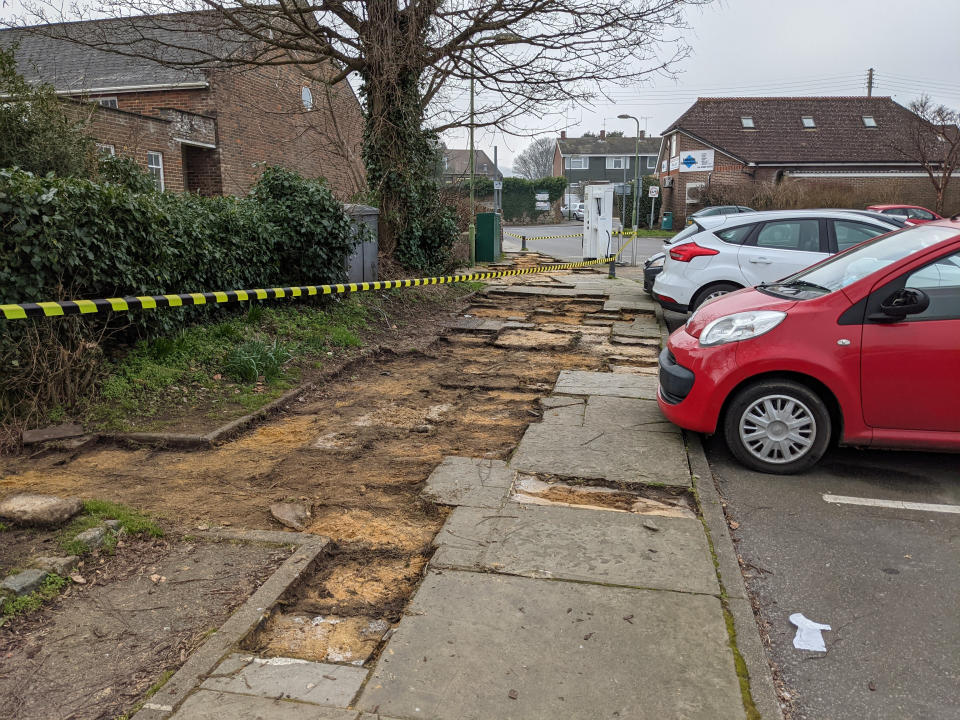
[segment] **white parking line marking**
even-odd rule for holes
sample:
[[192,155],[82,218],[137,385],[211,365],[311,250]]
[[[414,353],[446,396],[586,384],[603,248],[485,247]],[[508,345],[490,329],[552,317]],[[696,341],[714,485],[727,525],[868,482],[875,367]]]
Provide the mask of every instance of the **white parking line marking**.
[[960,506],[956,505],[911,502],[844,496],[822,494],[824,501],[832,503],[858,505],[933,512],[960,514]]

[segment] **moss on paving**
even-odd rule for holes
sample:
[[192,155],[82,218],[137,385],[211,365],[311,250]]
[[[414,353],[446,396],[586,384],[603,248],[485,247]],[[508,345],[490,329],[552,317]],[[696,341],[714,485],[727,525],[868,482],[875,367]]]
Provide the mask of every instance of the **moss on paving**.
[[47,575],[40,587],[35,591],[24,595],[0,599],[0,626],[7,624],[12,618],[38,610],[47,602],[60,594],[61,590],[68,584],[68,580],[56,574],[52,573]]

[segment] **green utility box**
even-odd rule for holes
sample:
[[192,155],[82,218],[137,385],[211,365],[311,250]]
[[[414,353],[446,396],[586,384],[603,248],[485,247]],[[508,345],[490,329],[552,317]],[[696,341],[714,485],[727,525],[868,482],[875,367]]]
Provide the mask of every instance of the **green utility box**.
[[478,213],[476,217],[476,261],[489,263],[496,262],[502,254],[501,237],[500,214],[493,212]]
[[664,212],[662,218],[661,229],[666,230],[673,230],[673,213],[669,211],[668,212]]

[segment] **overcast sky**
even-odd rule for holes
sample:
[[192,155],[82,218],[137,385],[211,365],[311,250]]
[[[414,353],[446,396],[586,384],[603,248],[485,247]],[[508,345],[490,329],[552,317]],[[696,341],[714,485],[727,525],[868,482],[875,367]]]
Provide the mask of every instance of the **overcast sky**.
[[[564,127],[570,136],[578,136],[585,131],[622,130],[633,136],[635,123],[616,119],[617,114],[626,113],[641,117],[641,128],[657,136],[699,96],[792,95],[865,95],[867,68],[875,68],[875,95],[890,95],[904,105],[924,92],[942,103],[960,109],[960,0],[729,0],[717,0],[711,6],[690,10],[687,38],[693,54],[678,65],[675,80],[660,79],[653,85],[630,89],[612,89],[614,103],[603,101],[592,108],[570,108],[565,119],[525,117],[520,124],[531,133],[556,137]],[[500,166],[510,166],[514,158],[531,140],[478,129],[476,145],[493,156],[492,147],[498,145]],[[467,148],[467,131],[459,130],[443,137],[449,147]],[[9,17],[20,10],[20,0],[0,0],[0,17]]]
[[[634,136],[635,122],[615,119],[621,112],[641,117],[648,134],[657,135],[675,120],[698,96],[865,95],[867,68],[875,68],[874,95],[890,95],[903,105],[925,92],[941,103],[960,108],[960,0],[801,0],[724,0],[706,8],[690,11],[687,38],[693,54],[679,65],[675,81],[661,80],[649,88],[615,90],[616,104],[605,103],[593,109],[573,109],[568,113],[567,136],[579,136],[583,131],[622,130]],[[476,145],[492,154],[492,145],[498,145],[500,166],[510,166],[513,156],[531,142],[527,139],[477,131]],[[540,121],[533,117],[525,119],[524,127],[555,137],[563,123]],[[465,130],[444,137],[448,147],[467,147]]]

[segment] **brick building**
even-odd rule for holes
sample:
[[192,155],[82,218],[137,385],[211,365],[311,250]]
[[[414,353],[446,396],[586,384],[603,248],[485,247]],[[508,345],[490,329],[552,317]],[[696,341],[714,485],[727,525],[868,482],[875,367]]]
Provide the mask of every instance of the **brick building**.
[[[236,62],[215,64],[204,59],[209,55],[243,52],[245,46],[238,41],[226,47],[216,13],[202,12],[143,18],[84,22],[0,31],[0,47],[16,46],[17,69],[28,81],[49,83],[62,97],[83,102],[72,108],[104,151],[132,156],[165,190],[197,192],[201,194],[246,194],[266,165],[281,165],[308,177],[325,177],[338,196],[346,198],[364,188],[365,179],[360,153],[364,117],[358,99],[346,80],[331,85],[309,79],[294,64],[259,67]],[[134,52],[163,57],[165,63],[108,52],[82,43],[116,42],[132,33],[137,37]],[[311,67],[315,74],[332,78],[333,68]]]
[[[446,184],[469,178],[470,174],[470,149],[443,149],[443,179]],[[483,150],[474,150],[474,175],[488,178],[492,180],[502,180],[503,176],[495,164]]]
[[[582,197],[582,188],[589,184],[632,182],[635,175],[634,165],[638,148],[637,137],[610,137],[602,129],[597,137],[588,135],[578,138],[568,138],[564,130],[556,143],[553,164],[553,175],[565,177],[572,192]],[[641,176],[652,174],[656,171],[661,138],[647,136],[641,131],[639,142],[639,167]]]
[[[860,205],[892,201],[933,207],[936,195],[928,177],[911,150],[911,143],[916,136],[919,117],[888,97],[775,97],[771,98],[700,98],[663,133],[657,172],[662,189],[663,209],[674,213],[681,226],[686,215],[703,206],[700,198],[721,197],[733,203],[745,204],[762,183],[781,183],[785,180],[798,181],[800,189],[832,189],[837,196],[855,197]],[[951,183],[944,209],[960,209],[960,182]]]

